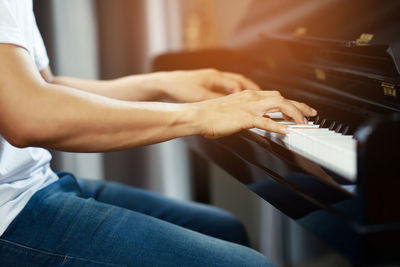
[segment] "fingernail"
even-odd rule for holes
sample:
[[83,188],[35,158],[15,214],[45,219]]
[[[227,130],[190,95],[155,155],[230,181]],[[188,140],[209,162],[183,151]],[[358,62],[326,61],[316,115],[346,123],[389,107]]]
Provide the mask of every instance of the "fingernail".
[[315,109],[311,108],[311,111],[314,113],[312,114],[317,114],[317,111]]
[[308,121],[305,117],[304,120],[304,124],[308,124]]
[[288,127],[284,127],[283,130],[283,131],[285,134],[289,134],[290,132],[289,128]]

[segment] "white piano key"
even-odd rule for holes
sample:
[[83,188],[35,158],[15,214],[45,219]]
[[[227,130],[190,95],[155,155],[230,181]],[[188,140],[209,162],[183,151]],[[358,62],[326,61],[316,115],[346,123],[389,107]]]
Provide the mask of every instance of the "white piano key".
[[297,125],[296,122],[292,121],[280,121],[277,123],[290,126],[294,126]]
[[326,128],[319,128],[319,126],[310,123],[303,125],[298,125],[291,122],[278,122],[280,123],[288,125],[290,133],[286,135],[257,130],[256,132],[264,136],[270,136],[272,140],[278,141],[289,149],[335,172],[352,181],[355,181],[356,177],[356,140],[349,136],[340,134]]
[[311,124],[291,124],[293,125],[288,125],[288,128],[293,129],[326,129],[324,128],[319,128],[319,126]]
[[271,113],[267,113],[264,115],[266,115],[272,119],[284,119],[283,114],[280,112],[275,112]]

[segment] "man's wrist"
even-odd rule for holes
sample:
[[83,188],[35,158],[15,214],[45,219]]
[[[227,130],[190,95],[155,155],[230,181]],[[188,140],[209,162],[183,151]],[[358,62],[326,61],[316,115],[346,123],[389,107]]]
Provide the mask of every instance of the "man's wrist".
[[154,85],[157,90],[162,97],[161,99],[176,102],[180,102],[177,94],[177,90],[180,85],[179,84],[179,78],[183,73],[183,71],[169,71],[165,72],[156,72],[149,75],[153,75],[153,76],[149,78],[154,82]]
[[153,72],[155,73],[146,74],[142,76],[142,80],[140,81],[139,81],[144,88],[150,92],[151,92],[152,96],[154,96],[153,100],[164,100],[168,99],[169,93],[167,89],[167,75],[169,75],[165,72]]
[[125,100],[136,101],[157,101],[167,99],[167,94],[164,86],[163,85],[164,73],[152,73],[148,74],[133,75],[124,77],[109,81],[108,88],[118,88],[124,92],[127,97]]
[[186,103],[188,104],[178,104],[182,108],[174,124],[178,126],[178,127],[182,127],[179,135],[181,136],[185,136],[198,135],[202,133],[202,128],[203,130],[204,125],[203,121],[201,117],[201,111],[199,106],[195,104],[191,103]]

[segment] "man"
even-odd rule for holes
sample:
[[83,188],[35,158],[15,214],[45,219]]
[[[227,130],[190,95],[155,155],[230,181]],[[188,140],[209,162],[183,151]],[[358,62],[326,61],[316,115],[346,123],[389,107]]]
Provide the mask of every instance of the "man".
[[[49,61],[32,10],[32,0],[0,0],[0,219],[0,266],[59,266],[263,266],[270,265],[266,258],[249,248],[245,231],[241,224],[229,213],[205,205],[178,202],[149,192],[113,183],[77,180],[70,174],[53,172],[49,166],[51,157],[46,148],[76,152],[99,152],[119,150],[160,142],[183,136],[200,135],[209,138],[216,138],[254,127],[287,134],[286,128],[262,116],[267,112],[280,111],[298,123],[304,123],[304,116],[313,116],[317,112],[304,104],[285,99],[277,91],[260,91],[258,86],[251,81],[237,74],[208,70],[165,72],[131,76],[109,81],[95,81],[53,76],[49,67]],[[182,104],[151,102],[161,99],[168,99]]]

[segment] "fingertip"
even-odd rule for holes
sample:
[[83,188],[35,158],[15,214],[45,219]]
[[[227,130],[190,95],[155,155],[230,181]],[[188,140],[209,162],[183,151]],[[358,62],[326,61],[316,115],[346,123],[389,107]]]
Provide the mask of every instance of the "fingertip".
[[249,87],[253,90],[257,90],[260,91],[261,89],[261,87],[257,84],[254,82],[250,80],[248,83]]
[[311,112],[312,114],[310,115],[315,116],[319,113],[315,110],[316,109],[311,108]]
[[259,91],[262,89],[258,86],[259,85],[253,84],[249,87],[250,90],[254,90]]
[[233,90],[232,89],[232,93],[237,93],[242,91],[242,90],[239,86],[237,87]]
[[304,117],[300,118],[295,120],[296,124],[307,124],[308,122],[306,118]]
[[284,134],[285,134],[285,135],[290,133],[289,128],[286,126],[282,126],[281,129],[281,133]]

